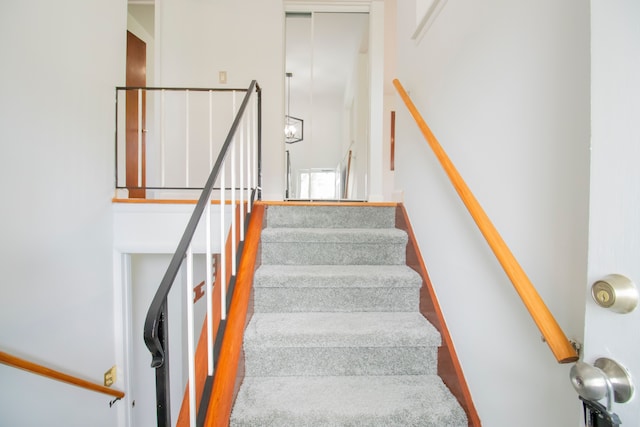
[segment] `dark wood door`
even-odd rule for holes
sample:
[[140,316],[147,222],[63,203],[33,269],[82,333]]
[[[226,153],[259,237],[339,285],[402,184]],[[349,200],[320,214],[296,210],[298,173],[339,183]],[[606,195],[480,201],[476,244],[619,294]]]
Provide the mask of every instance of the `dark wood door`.
[[[146,175],[145,152],[146,92],[142,92],[141,110],[139,107],[139,96],[138,91],[127,91],[126,98],[126,185],[129,190],[129,198],[145,198]],[[146,87],[146,43],[127,30],[126,87]],[[141,131],[141,146],[139,148],[139,131]]]

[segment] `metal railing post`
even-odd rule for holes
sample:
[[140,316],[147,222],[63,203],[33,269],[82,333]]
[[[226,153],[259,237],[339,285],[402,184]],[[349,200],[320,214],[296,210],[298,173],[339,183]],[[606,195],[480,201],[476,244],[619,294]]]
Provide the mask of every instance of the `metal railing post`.
[[156,390],[156,410],[158,427],[171,427],[170,394],[169,359],[168,350],[168,320],[167,301],[165,299],[160,312],[160,318],[158,324],[158,336],[161,348],[164,349],[164,356],[159,366],[155,366]]

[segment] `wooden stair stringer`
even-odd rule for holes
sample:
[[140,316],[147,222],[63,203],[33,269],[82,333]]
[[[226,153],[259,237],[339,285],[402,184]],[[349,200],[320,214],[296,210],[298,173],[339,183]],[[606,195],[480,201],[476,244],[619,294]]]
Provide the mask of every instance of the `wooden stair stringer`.
[[438,350],[438,374],[462,407],[466,413],[469,427],[481,427],[481,422],[474,404],[454,347],[452,339],[447,327],[421,254],[406,210],[402,204],[398,204],[396,210],[396,227],[406,232],[408,236],[406,259],[407,265],[417,272],[423,278],[423,284],[420,290],[420,311],[434,326],[441,333],[442,343]]

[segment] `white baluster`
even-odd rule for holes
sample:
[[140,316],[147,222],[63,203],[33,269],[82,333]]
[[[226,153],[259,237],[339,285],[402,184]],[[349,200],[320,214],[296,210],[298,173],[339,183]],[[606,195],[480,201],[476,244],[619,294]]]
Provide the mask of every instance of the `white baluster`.
[[137,150],[138,154],[137,158],[138,162],[138,175],[137,179],[138,183],[137,186],[142,188],[142,175],[143,153],[142,135],[143,133],[143,98],[142,89],[138,89],[137,92],[138,96],[137,123]]
[[226,159],[224,159],[221,165],[220,176],[221,177],[220,184],[220,251],[221,255],[220,262],[220,278],[221,312],[221,319],[226,320],[226,258],[225,235],[226,237],[225,228],[225,210],[226,200],[225,189]]
[[189,393],[189,419],[191,427],[196,427],[196,406],[195,383],[195,366],[194,325],[194,314],[193,275],[193,257],[191,244],[187,251],[186,261],[187,273],[186,286],[187,308],[188,359]]
[[206,276],[205,280],[207,304],[207,323],[208,375],[213,376],[213,301],[212,303],[213,295],[212,260],[211,237],[211,202],[210,198],[207,202],[205,213],[206,251],[205,257],[206,271]]
[[251,166],[252,152],[252,135],[253,113],[253,108],[252,99],[250,99],[248,111],[247,130],[247,196],[247,211],[248,215],[251,211],[252,205],[251,193],[252,185],[252,171]]
[[[236,140],[235,135],[232,139],[230,150],[231,148],[231,226],[230,230],[232,243],[231,248],[231,258],[232,276],[236,276],[236,232],[235,234],[236,226],[236,214],[235,209],[236,195],[235,193],[236,189],[235,154]],[[236,111],[236,100],[235,91],[233,91],[233,117],[235,117]]]
[[244,182],[244,149],[245,139],[244,126],[245,122],[244,117],[239,124],[240,132],[240,140],[239,145],[240,149],[239,168],[240,166],[239,177],[239,184],[240,192],[239,190],[240,232],[240,242],[244,241],[244,206],[243,202],[244,198],[244,190],[243,186]]
[[161,168],[161,187],[165,187],[165,167],[166,169],[165,160],[165,89],[161,89],[161,100],[160,107],[161,111],[160,136],[160,146]]
[[213,91],[209,89],[209,172],[211,172],[213,165]]
[[253,186],[256,190],[256,195],[257,197],[259,173],[258,168],[258,137],[259,139],[258,130],[258,97],[256,93],[253,109],[253,113],[254,121],[253,125],[254,133],[253,143],[254,147],[253,165],[254,177]]
[[189,136],[190,138],[189,131],[189,90],[186,90],[185,97],[185,187],[189,188],[189,161],[190,143]]

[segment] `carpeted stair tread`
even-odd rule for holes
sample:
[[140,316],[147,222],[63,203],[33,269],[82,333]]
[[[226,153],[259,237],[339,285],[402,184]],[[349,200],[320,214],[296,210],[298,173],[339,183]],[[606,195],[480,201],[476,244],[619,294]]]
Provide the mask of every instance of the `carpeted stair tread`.
[[405,265],[262,265],[256,272],[254,278],[254,288],[288,287],[309,288],[385,288],[389,287],[396,288],[420,288],[422,280],[418,273]]
[[419,311],[422,277],[406,265],[407,232],[395,228],[396,206],[366,206],[331,205],[273,205],[267,207],[266,226],[261,235],[261,263],[254,276],[252,315],[246,327],[243,342],[245,375],[232,411],[230,426],[422,426],[455,427],[467,426],[466,414],[438,376],[438,349],[442,343],[439,332]]
[[247,326],[245,333],[245,348],[258,347],[356,347],[427,346],[438,347],[441,343],[440,334],[419,312],[355,312],[353,313],[255,313]]
[[395,228],[396,207],[348,206],[268,206],[267,226],[271,228],[308,228],[312,227],[323,228]]
[[404,231],[396,229],[360,229],[344,228],[340,229],[328,228],[300,228],[296,229],[282,228],[267,228],[262,231],[261,239],[262,259],[262,265],[398,265],[404,265],[406,261],[406,251],[407,235]]
[[407,244],[407,236],[405,232],[401,230],[392,228],[266,228],[262,231],[261,238],[263,243],[275,242],[282,243],[361,243],[365,244],[390,243]]
[[438,376],[433,375],[427,376],[334,376],[312,377],[245,377],[230,420],[231,426],[393,426],[423,426],[456,427],[467,426],[466,415]]

